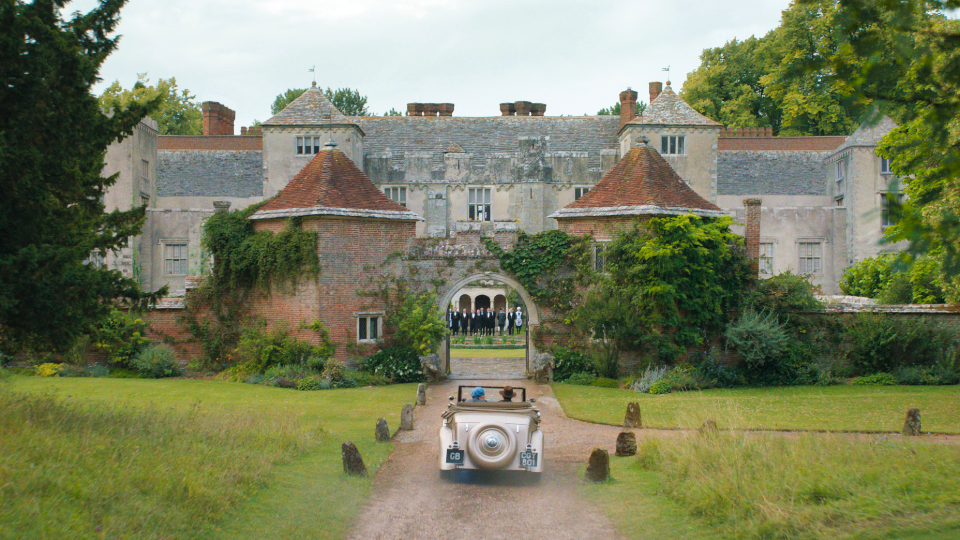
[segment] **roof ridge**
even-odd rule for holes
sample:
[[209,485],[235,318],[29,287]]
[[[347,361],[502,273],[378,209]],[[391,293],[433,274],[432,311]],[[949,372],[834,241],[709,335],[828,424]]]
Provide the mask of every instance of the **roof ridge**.
[[695,110],[667,85],[639,116],[624,125],[640,125],[663,124],[715,126],[722,127],[721,123],[715,121]]
[[263,125],[292,125],[315,124],[327,124],[358,125],[346,116],[329,100],[321,89],[314,84],[312,87],[307,89],[301,95],[291,102],[282,110],[263,123]]

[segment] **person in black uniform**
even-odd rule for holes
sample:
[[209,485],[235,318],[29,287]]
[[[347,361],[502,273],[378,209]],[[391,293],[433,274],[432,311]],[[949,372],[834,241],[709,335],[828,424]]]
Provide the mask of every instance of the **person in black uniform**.
[[463,309],[460,315],[460,331],[463,335],[467,335],[469,330],[468,325],[469,327],[469,314],[467,310]]
[[501,338],[503,337],[507,318],[505,312],[502,307],[497,315],[497,323],[499,331],[499,334]]
[[471,336],[475,335],[479,332],[481,320],[479,316],[479,311],[475,309],[471,315],[470,324],[470,334]]
[[487,335],[491,337],[494,333],[496,324],[496,315],[492,308],[487,308],[486,314],[487,320]]
[[459,328],[459,320],[460,322],[459,312],[452,309],[449,313],[451,335],[457,335]]
[[507,327],[509,335],[513,335],[514,331],[515,319],[515,315],[514,308],[510,308],[509,312],[507,314]]

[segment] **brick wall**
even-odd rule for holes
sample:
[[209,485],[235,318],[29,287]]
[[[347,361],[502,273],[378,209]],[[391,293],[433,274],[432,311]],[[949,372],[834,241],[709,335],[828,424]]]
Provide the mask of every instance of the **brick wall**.
[[242,151],[262,151],[262,136],[183,136],[161,135],[158,139],[158,151],[169,150],[201,150]]
[[761,204],[761,199],[745,199],[744,203],[746,210],[745,231],[744,236],[745,242],[746,256],[751,262],[751,267],[755,275],[759,272],[760,240]]
[[147,336],[151,341],[165,343],[173,349],[181,366],[186,366],[193,359],[200,358],[204,355],[202,345],[189,332],[186,328],[180,325],[178,319],[184,314],[184,308],[176,307],[155,309],[142,314],[142,318],[148,323]]
[[649,217],[625,216],[611,216],[609,217],[567,218],[557,220],[559,230],[571,235],[578,236],[589,234],[599,241],[610,241],[618,234],[631,228],[636,220],[649,219]]
[[819,137],[803,136],[801,137],[719,137],[718,142],[718,150],[722,152],[735,150],[748,151],[802,151],[829,152],[834,150],[846,141],[846,136],[825,136]]

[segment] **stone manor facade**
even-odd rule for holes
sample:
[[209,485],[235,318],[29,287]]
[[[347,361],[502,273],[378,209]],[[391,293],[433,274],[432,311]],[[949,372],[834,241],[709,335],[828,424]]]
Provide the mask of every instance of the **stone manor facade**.
[[876,144],[895,125],[886,117],[877,126],[863,126],[848,137],[775,137],[762,129],[728,129],[692,110],[667,84],[649,83],[649,105],[641,116],[633,117],[638,94],[630,89],[620,93],[622,116],[546,117],[546,105],[522,101],[491,106],[491,117],[453,117],[454,104],[408,104],[408,117],[346,117],[315,86],[260,126],[234,135],[233,112],[217,103],[204,102],[204,136],[160,136],[150,120],[144,121],[133,136],[109,148],[107,173],[120,172],[120,181],[107,193],[108,210],[147,204],[147,220],[143,234],[127,249],[101,261],[138,278],[146,291],[169,285],[173,295],[183,294],[188,278],[204,274],[210,262],[200,243],[201,223],[218,208],[239,209],[275,196],[331,141],[388,197],[417,216],[415,235],[448,238],[469,230],[542,232],[559,226],[551,215],[582,197],[636,145],[646,140],[697,195],[744,223],[745,199],[760,199],[760,272],[767,276],[787,271],[811,275],[827,294],[838,293],[837,283],[844,268],[859,260],[896,247],[879,245],[884,227],[891,224],[883,207],[887,190],[900,191],[887,162],[876,155]]

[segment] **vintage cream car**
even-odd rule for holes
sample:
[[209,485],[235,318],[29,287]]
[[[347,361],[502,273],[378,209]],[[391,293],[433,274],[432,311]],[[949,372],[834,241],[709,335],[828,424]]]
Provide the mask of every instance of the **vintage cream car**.
[[[439,466],[441,476],[448,477],[457,469],[519,471],[536,474],[537,479],[543,468],[544,435],[539,429],[541,421],[540,411],[534,407],[534,398],[527,401],[525,388],[513,387],[520,399],[512,402],[469,402],[464,399],[475,387],[460,386],[454,403],[450,403],[442,415],[443,421],[439,434]],[[497,396],[493,391],[504,387],[484,386],[487,396]]]

